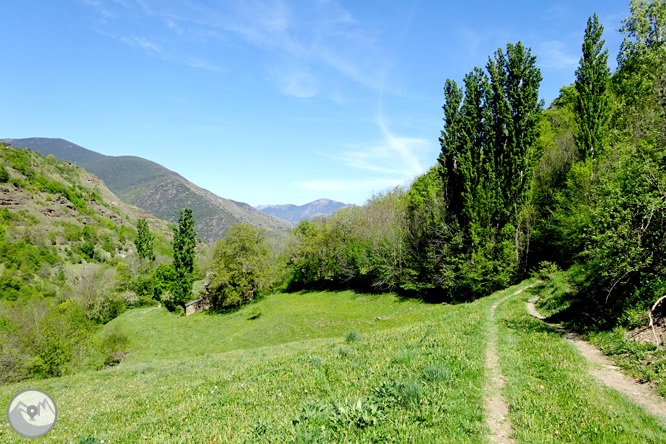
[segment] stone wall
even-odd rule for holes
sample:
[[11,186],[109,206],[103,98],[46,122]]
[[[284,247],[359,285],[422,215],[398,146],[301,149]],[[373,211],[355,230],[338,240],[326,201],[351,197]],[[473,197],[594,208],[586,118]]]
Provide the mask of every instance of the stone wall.
[[185,304],[185,312],[186,316],[203,311],[210,309],[210,300],[207,298],[202,298]]

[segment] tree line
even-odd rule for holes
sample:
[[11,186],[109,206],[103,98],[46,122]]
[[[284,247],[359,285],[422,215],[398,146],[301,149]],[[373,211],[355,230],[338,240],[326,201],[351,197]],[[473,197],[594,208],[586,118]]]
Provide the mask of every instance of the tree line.
[[[127,346],[123,331],[114,330],[107,338],[95,339],[94,331],[129,307],[162,303],[170,310],[182,313],[186,302],[205,294],[217,309],[227,310],[271,292],[310,289],[353,289],[365,292],[393,292],[430,301],[470,301],[536,273],[583,263],[588,274],[584,295],[609,325],[622,322],[631,310],[644,308],[666,292],[665,267],[666,241],[666,167],[664,121],[666,114],[666,0],[631,0],[629,14],[619,31],[624,35],[615,72],[610,71],[601,23],[595,13],[585,26],[582,54],[573,85],[562,87],[559,97],[546,109],[538,94],[542,77],[531,49],[518,42],[497,50],[482,68],[476,67],[465,75],[460,85],[452,79],[444,83],[441,153],[432,168],[413,182],[372,195],[364,205],[343,208],[332,215],[304,221],[281,237],[243,223],[232,227],[220,241],[206,248],[197,243],[192,210],[182,210],[170,242],[150,231],[147,221],[139,218],[135,231],[129,228],[63,225],[63,235],[69,244],[62,249],[58,239],[38,238],[29,215],[0,211],[0,309],[0,368],[10,381],[33,375],[54,376],[73,371],[72,364],[98,366],[107,353]],[[32,170],[30,157],[17,149],[6,155],[12,170],[20,172],[26,179],[10,178],[4,166],[0,170],[0,180],[22,188],[34,183],[35,192],[66,196],[94,220],[85,202],[96,197],[79,187],[65,187]],[[122,260],[113,254],[128,240],[136,249]],[[65,168],[47,159],[53,168]]]
[[611,72],[603,38],[604,29],[595,13],[587,22],[574,84],[562,88],[559,96],[546,110],[538,92],[542,77],[534,54],[520,42],[498,49],[483,68],[475,68],[465,76],[461,85],[450,79],[444,84],[443,127],[440,139],[441,151],[437,164],[411,184],[373,195],[363,206],[348,207],[328,217],[303,221],[283,239],[270,239],[265,232],[248,226],[234,229],[215,248],[210,290],[222,307],[248,300],[263,289],[353,288],[362,291],[393,291],[430,300],[465,301],[482,296],[539,271],[565,268],[575,263],[585,264],[589,274],[588,299],[601,306],[609,322],[616,322],[628,308],[646,306],[666,291],[663,278],[666,188],[664,178],[664,126],[666,87],[666,1],[631,0],[630,13],[619,30],[624,35],[615,72]]

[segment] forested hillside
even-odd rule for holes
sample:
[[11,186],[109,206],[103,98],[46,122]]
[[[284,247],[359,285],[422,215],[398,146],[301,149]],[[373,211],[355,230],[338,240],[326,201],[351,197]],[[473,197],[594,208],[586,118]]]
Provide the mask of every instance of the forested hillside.
[[28,138],[24,139],[6,139],[12,146],[27,148],[46,155],[53,154],[56,159],[73,162],[102,179],[111,191],[121,199],[171,223],[177,223],[179,216],[178,210],[187,207],[192,209],[196,223],[196,230],[200,238],[212,243],[222,238],[230,226],[239,223],[248,223],[254,226],[263,228],[271,232],[286,232],[290,226],[288,222],[265,214],[242,202],[236,202],[217,195],[194,184],[177,173],[149,160],[135,156],[107,156],[79,146],[62,139],[40,138]]
[[92,342],[92,335],[96,328],[129,308],[153,303],[153,295],[150,287],[150,261],[142,260],[137,253],[137,230],[151,233],[152,259],[163,263],[171,253],[170,241],[171,231],[166,222],[140,209],[124,203],[108,190],[100,179],[79,167],[27,150],[0,144],[0,199],[0,382],[24,378],[29,375],[58,375],[103,363],[106,353],[114,351],[117,344],[98,344]]
[[362,207],[347,207],[330,217],[300,222],[284,245],[289,288],[353,288],[362,290],[393,291],[431,300],[463,301],[478,298],[533,273],[547,272],[583,263],[587,274],[584,287],[571,294],[577,307],[597,321],[611,325],[622,321],[628,311],[642,311],[666,292],[664,273],[666,221],[666,160],[664,127],[666,87],[666,3],[662,1],[634,1],[620,31],[624,36],[615,73],[610,72],[603,36],[604,30],[596,15],[591,16],[584,31],[584,41],[575,83],[562,88],[560,96],[546,110],[538,98],[541,75],[535,54],[522,43],[510,44],[491,55],[485,67],[472,69],[459,86],[454,80],[445,81],[441,151],[437,165],[411,184],[375,195]]

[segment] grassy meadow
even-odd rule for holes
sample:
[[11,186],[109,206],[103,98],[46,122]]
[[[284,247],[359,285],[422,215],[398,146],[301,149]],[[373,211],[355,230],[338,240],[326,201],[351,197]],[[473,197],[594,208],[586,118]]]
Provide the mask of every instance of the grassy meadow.
[[[509,406],[514,438],[521,443],[573,442],[578,443],[666,443],[666,428],[618,394],[600,386],[587,373],[586,363],[564,339],[525,311],[525,298],[545,289],[539,286],[501,302],[493,318],[489,316],[491,304],[530,284],[531,280],[466,305],[429,305],[412,300],[404,301],[389,295],[364,295],[347,292],[275,294],[233,312],[213,314],[202,313],[181,319],[157,308],[132,310],[116,319],[130,336],[132,354],[118,367],[57,378],[24,382],[0,387],[0,402],[6,405],[14,394],[29,387],[50,392],[59,407],[58,423],[48,435],[34,442],[94,443],[344,443],[490,443],[484,406],[486,348],[491,321],[497,326],[500,365],[508,380],[503,392]],[[22,443],[2,416],[0,423],[0,443]]]
[[[28,387],[37,387],[50,393],[58,403],[59,417],[56,427],[42,440],[50,442],[320,442],[485,442],[483,399],[485,343],[483,301],[461,306],[432,305],[398,300],[391,296],[357,295],[345,292],[333,293],[275,295],[231,313],[222,315],[197,314],[186,318],[170,317],[159,310],[132,310],[113,322],[123,322],[137,350],[119,367],[48,380],[24,382],[0,388],[0,400],[6,404],[14,393]],[[0,442],[21,442],[2,418],[0,425]],[[195,338],[198,344],[187,357],[187,338]],[[260,310],[262,315],[253,320],[246,320],[253,311]],[[213,352],[234,348],[238,349],[219,354]]]
[[274,294],[226,313],[204,312],[184,317],[169,312],[163,307],[152,307],[128,311],[108,324],[105,329],[120,327],[130,338],[130,354],[125,363],[150,362],[167,359],[176,359],[234,350],[255,348],[318,338],[341,337],[353,330],[363,335],[374,332],[410,324],[435,317],[451,310],[447,305],[424,304],[416,300],[399,298],[392,294],[359,294],[352,291],[339,292],[309,292]]

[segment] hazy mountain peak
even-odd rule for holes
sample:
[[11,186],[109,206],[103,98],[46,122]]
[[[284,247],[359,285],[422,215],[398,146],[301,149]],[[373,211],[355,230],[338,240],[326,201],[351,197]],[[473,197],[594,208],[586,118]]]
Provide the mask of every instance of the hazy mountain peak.
[[276,217],[295,223],[318,216],[328,216],[337,210],[350,205],[341,202],[335,201],[325,198],[321,198],[312,202],[300,206],[289,204],[274,205],[274,204],[259,205],[255,207],[258,210]]

